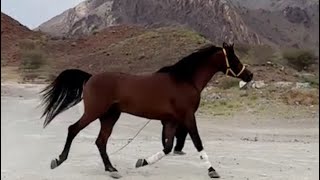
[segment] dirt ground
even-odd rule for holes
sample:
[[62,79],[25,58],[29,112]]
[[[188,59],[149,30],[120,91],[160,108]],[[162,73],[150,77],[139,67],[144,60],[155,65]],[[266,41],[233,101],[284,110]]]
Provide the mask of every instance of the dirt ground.
[[[214,167],[221,176],[221,179],[249,180],[315,180],[319,178],[319,112],[308,115],[303,118],[290,118],[272,117],[272,110],[269,117],[246,114],[241,114],[229,117],[210,117],[199,114],[197,123],[207,153]],[[58,157],[64,145],[68,126],[77,120],[80,116],[79,106],[73,108],[58,116],[46,129],[42,129],[43,119],[39,119],[42,111],[38,108],[39,100],[36,94],[39,90],[39,85],[27,85],[7,84],[1,83],[1,179],[8,180],[87,180],[92,179],[99,180],[112,179],[105,171],[97,149],[94,143],[99,130],[99,122],[94,122],[81,132],[74,141],[68,160],[63,165],[53,170],[49,169],[51,159]],[[133,167],[137,159],[146,157],[161,150],[160,134],[161,130],[160,122],[152,120],[133,142],[120,152],[110,155],[111,161],[121,174],[123,179],[137,180],[150,179],[160,180],[165,179],[169,180],[180,179],[209,179],[206,169],[202,166],[197,153],[190,139],[188,137],[184,150],[188,153],[184,156],[169,155],[154,165],[137,169]],[[108,145],[108,152],[112,153],[123,145],[145,124],[147,120],[125,114],[122,114],[113,132]]]

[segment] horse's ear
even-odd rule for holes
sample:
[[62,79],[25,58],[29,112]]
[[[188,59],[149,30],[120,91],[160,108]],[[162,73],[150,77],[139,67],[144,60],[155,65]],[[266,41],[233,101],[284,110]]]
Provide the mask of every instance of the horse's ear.
[[225,42],[223,42],[223,48],[227,48],[228,46],[229,45]]

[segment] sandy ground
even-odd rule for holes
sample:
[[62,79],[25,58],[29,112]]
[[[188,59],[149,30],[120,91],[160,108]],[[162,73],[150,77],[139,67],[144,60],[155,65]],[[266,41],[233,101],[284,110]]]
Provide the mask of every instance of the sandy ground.
[[[198,115],[198,127],[207,153],[214,167],[221,174],[221,179],[251,180],[315,180],[319,178],[319,112],[314,115],[306,118],[283,119],[276,117],[256,117],[248,115],[239,115],[232,117],[214,117],[210,118]],[[80,116],[79,107],[72,108],[55,119],[46,129],[42,129],[43,119],[39,119],[41,110],[36,106],[40,103],[36,94],[40,87],[33,85],[26,85],[2,84],[1,91],[1,179],[8,180],[79,180],[88,179],[100,180],[111,179],[104,168],[97,149],[94,143],[99,130],[99,121],[94,122],[81,132],[74,141],[68,160],[62,165],[54,170],[50,170],[50,161],[59,155],[64,145],[68,126],[77,120]],[[169,155],[154,165],[137,169],[133,168],[138,158],[143,158],[161,150],[160,134],[161,130],[160,122],[152,121],[131,144],[121,151],[110,156],[112,162],[122,175],[122,179],[142,180],[147,179],[163,180],[186,179],[209,179],[206,169],[202,166],[197,153],[190,139],[188,139],[184,149],[188,154],[184,156]],[[144,125],[147,120],[124,114],[117,123],[108,145],[108,152],[112,153],[123,145]]]

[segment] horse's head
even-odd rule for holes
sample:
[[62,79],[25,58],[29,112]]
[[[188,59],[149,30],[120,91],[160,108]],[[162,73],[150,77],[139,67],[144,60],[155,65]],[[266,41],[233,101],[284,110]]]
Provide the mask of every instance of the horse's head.
[[230,45],[224,42],[223,45],[223,50],[225,58],[225,64],[223,68],[224,73],[229,76],[233,77],[238,78],[246,82],[250,82],[251,81],[253,77],[253,73],[248,70],[245,65],[242,64],[236,55],[233,48],[234,44],[232,44]]

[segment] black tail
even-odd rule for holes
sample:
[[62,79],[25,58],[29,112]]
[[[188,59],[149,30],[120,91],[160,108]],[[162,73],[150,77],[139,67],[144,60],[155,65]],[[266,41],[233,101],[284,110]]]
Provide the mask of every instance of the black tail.
[[41,91],[42,95],[42,104],[45,108],[45,109],[41,117],[46,116],[43,126],[45,128],[57,115],[75,105],[81,101],[82,97],[83,86],[89,79],[92,75],[88,73],[81,70],[75,69],[67,69],[59,74],[57,78],[49,85]]

